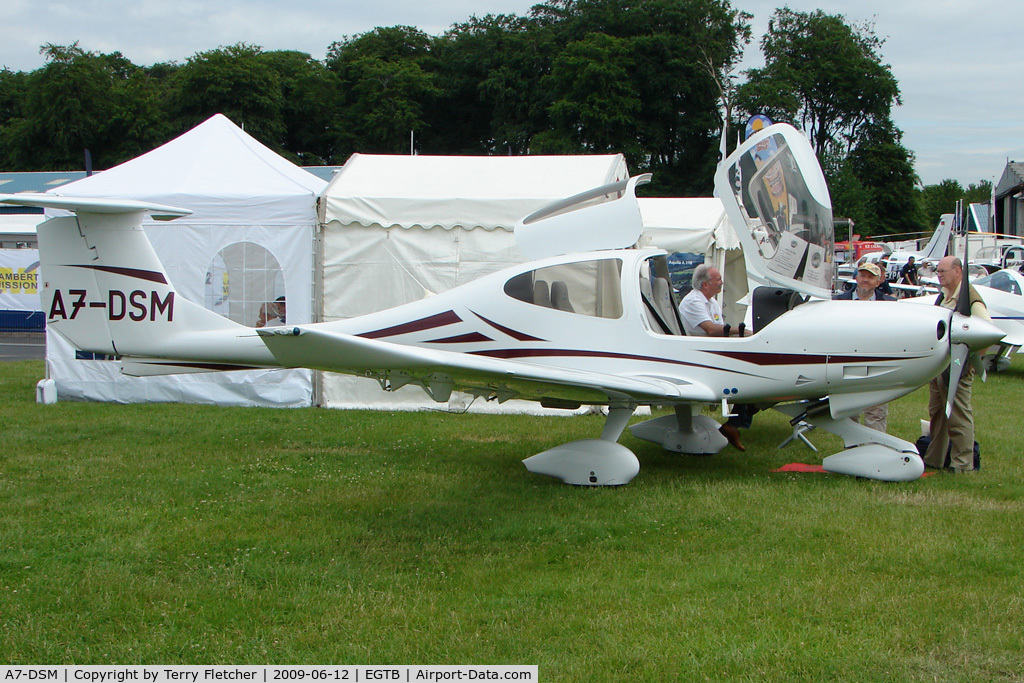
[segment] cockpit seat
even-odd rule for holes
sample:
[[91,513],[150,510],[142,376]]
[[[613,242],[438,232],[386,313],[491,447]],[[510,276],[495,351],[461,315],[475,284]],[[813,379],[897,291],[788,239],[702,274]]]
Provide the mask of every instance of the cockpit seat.
[[536,305],[550,308],[552,306],[549,285],[547,281],[543,280],[536,280],[534,284],[533,303]]
[[568,288],[567,283],[563,281],[553,281],[551,284],[550,295],[552,308],[568,312],[575,312],[569,299]]
[[683,335],[672,295],[670,282],[665,278],[658,277],[653,279],[652,288],[652,296],[661,318],[667,323],[671,330],[672,335]]

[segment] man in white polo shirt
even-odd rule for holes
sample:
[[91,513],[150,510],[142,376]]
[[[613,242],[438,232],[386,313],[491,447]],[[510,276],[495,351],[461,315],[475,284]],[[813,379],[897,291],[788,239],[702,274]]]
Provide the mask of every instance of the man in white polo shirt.
[[680,304],[679,309],[686,334],[700,336],[728,336],[734,333],[730,326],[724,324],[721,306],[715,298],[722,290],[723,279],[719,269],[702,263],[695,270],[692,277],[692,290],[685,296]]
[[[694,336],[711,336],[722,337],[742,334],[742,324],[735,332],[730,325],[724,323],[721,306],[715,298],[723,289],[723,277],[717,268],[702,263],[695,270],[692,277],[692,290],[685,296],[680,304],[679,309],[685,333]],[[739,437],[739,428],[749,428],[753,415],[757,410],[753,405],[739,404],[734,407],[737,413],[718,429],[732,446],[741,451],[746,450]]]

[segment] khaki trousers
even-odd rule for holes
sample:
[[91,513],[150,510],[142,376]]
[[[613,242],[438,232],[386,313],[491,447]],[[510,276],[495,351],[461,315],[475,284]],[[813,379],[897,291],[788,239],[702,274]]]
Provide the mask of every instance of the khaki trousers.
[[927,466],[942,469],[948,444],[953,443],[950,455],[950,468],[961,472],[973,470],[973,448],[975,437],[971,400],[974,371],[969,367],[964,371],[957,388],[951,412],[948,419],[945,414],[945,407],[947,396],[947,379],[941,374],[930,382],[929,406],[930,430],[931,441],[925,454],[924,461]]
[[888,403],[873,406],[868,408],[863,411],[863,425],[884,433],[887,429]]

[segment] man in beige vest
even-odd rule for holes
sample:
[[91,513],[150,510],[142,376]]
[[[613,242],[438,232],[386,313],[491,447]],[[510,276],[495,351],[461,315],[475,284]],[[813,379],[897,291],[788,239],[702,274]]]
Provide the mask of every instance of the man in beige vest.
[[[971,400],[974,371],[973,366],[965,365],[957,387],[951,411],[948,419],[945,412],[947,399],[949,376],[948,371],[933,379],[930,384],[929,409],[931,441],[924,456],[924,461],[927,466],[938,469],[944,468],[947,446],[952,443],[950,458],[950,470],[957,473],[974,471],[973,451],[975,433]],[[990,320],[984,301],[975,289],[965,280],[961,259],[947,255],[938,264],[937,271],[941,292],[935,304],[950,309],[955,309],[962,285],[970,288],[971,314]]]

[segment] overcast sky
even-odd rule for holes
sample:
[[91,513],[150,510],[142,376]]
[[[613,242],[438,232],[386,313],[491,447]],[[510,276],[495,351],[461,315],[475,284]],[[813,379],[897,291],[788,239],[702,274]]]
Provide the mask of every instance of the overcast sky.
[[[982,180],[998,181],[1007,159],[1024,162],[1024,91],[1021,67],[1024,62],[1020,0],[845,0],[734,0],[733,6],[753,14],[754,38],[742,68],[762,65],[758,46],[774,8],[784,4],[798,11],[822,10],[845,15],[852,23],[873,22],[876,35],[886,40],[881,54],[900,84],[903,105],[894,112],[895,123],[905,132],[904,144],[916,154],[916,171],[926,185],[951,177],[965,185]],[[291,0],[5,0],[0,19],[0,65],[16,71],[33,71],[44,64],[38,48],[45,43],[66,45],[78,40],[84,50],[105,53],[119,51],[138,66],[169,61],[183,62],[195,53],[244,41],[270,50],[294,48],[323,60],[331,42],[381,26],[410,25],[434,35],[475,14],[526,14],[535,0]]]

